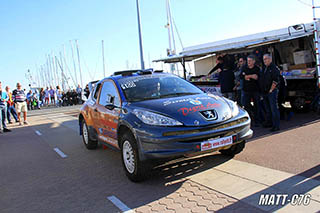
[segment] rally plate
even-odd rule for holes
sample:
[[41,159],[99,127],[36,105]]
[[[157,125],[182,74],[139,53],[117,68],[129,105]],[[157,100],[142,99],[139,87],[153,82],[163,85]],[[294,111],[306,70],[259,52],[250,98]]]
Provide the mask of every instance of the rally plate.
[[214,139],[210,140],[210,139],[201,143],[201,151],[204,151],[213,149],[221,147],[232,144],[233,142],[232,136],[227,136],[229,137],[218,138],[220,139]]

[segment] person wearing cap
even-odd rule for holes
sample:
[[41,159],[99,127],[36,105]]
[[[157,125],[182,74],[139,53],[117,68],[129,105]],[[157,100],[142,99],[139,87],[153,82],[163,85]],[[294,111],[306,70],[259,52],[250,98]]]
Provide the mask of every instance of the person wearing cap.
[[16,109],[18,114],[19,124],[20,125],[22,125],[21,116],[20,117],[21,112],[23,112],[24,118],[24,122],[22,122],[26,125],[28,124],[27,119],[27,111],[26,96],[24,91],[21,87],[21,84],[19,83],[17,83],[17,90],[16,88],[13,92],[13,99],[16,105]]
[[2,90],[2,83],[0,80],[0,133],[5,132],[10,132],[12,131],[8,129],[6,125],[6,120],[7,106],[8,96],[6,92]]

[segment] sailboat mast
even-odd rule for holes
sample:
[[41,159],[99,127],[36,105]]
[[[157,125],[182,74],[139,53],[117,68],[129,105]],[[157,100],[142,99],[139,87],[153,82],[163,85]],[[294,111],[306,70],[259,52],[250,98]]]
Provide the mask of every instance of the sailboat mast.
[[166,3],[166,7],[167,19],[167,23],[166,27],[168,30],[168,34],[169,48],[167,54],[168,56],[171,55],[172,48],[171,45],[170,25],[170,21],[168,20],[170,20],[169,15],[169,3],[168,1],[170,0],[167,0]]
[[137,12],[138,29],[139,36],[139,40],[140,54],[141,69],[144,70],[145,68],[143,54],[143,49],[142,40],[141,29],[140,14],[139,4],[139,0],[136,0]]
[[[66,88],[65,87],[65,83],[64,72],[63,68],[64,70],[63,65],[62,53],[60,50],[59,55],[60,53],[61,68],[61,79],[62,83],[61,81],[62,85],[62,89],[64,92]],[[59,61],[57,60],[58,65],[57,63],[58,67],[59,65]]]
[[172,40],[173,47],[172,54],[175,55],[176,53],[176,49],[175,40],[173,27],[172,18],[171,10],[170,5],[170,0],[167,0],[168,9],[169,23],[171,32]]
[[48,86],[49,88],[52,84],[52,80],[50,70],[49,58],[47,54],[46,58],[47,58],[46,68],[47,67],[48,82]]
[[[73,81],[75,88],[76,88],[78,84],[77,83],[73,77],[73,76],[68,66],[66,59],[66,54],[65,47],[63,44],[64,53],[64,57],[65,69],[68,71],[72,81]],[[68,80],[67,82],[68,87],[69,85]],[[70,87],[69,87],[70,89],[72,88]]]
[[57,78],[57,82],[56,86],[61,86],[60,82],[60,78],[59,74],[58,67],[56,59],[56,56],[53,56],[54,65],[55,73]]
[[103,73],[104,77],[106,77],[105,68],[105,64],[104,51],[104,40],[102,40],[102,52],[103,66]]
[[75,81],[77,85],[78,83],[77,74],[76,69],[76,65],[74,57],[74,51],[72,41],[70,40],[71,49],[72,53],[72,57],[74,69],[75,75]]
[[82,73],[80,60],[80,56],[78,42],[79,41],[75,40],[76,44],[77,51],[78,61],[79,66],[80,76],[81,88],[83,88]]
[[52,65],[52,71],[54,75],[54,86],[55,88],[58,84],[57,76],[55,63],[54,54],[53,52],[52,55],[52,59],[51,57]]

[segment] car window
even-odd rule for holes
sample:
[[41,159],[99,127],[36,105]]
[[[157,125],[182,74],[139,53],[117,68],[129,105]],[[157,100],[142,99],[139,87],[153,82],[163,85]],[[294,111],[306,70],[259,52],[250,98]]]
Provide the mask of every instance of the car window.
[[119,81],[120,86],[125,95],[126,99],[130,102],[142,101],[145,100],[156,99],[181,96],[199,94],[204,93],[200,89],[188,82],[178,77],[169,75],[162,75],[158,75],[142,76],[138,76],[121,79]]
[[110,81],[107,81],[103,83],[100,95],[99,104],[104,106],[108,104],[113,104],[116,106],[120,106],[120,99],[117,88],[115,87],[114,83]]
[[100,86],[101,88],[101,83],[100,83],[98,84],[97,85],[97,86],[95,90],[94,97],[95,100],[97,100],[99,92]]

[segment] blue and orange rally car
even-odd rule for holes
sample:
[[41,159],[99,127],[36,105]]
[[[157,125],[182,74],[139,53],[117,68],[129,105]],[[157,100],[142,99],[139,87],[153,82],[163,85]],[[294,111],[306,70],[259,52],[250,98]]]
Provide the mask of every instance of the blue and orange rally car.
[[251,137],[253,133],[250,127],[250,118],[247,112],[238,107],[236,103],[225,98],[205,93],[195,86],[180,77],[170,74],[147,71],[124,71],[119,72],[98,82],[87,100],[81,108],[79,117],[80,131],[85,146],[89,149],[97,149],[98,142],[121,150],[123,166],[128,178],[133,181],[141,181],[152,164],[157,159],[169,159],[216,151],[226,155],[232,156],[241,152],[245,145],[245,140]]

